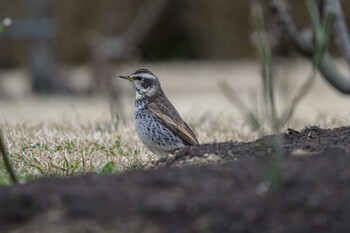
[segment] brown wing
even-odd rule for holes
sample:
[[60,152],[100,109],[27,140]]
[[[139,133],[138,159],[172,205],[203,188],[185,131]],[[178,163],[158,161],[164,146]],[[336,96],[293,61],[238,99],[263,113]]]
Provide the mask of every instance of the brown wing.
[[157,117],[170,129],[178,135],[179,137],[190,145],[195,145],[199,144],[194,133],[184,121],[179,114],[172,105],[168,99],[164,98],[160,99],[159,100],[159,101],[148,104],[148,109]]

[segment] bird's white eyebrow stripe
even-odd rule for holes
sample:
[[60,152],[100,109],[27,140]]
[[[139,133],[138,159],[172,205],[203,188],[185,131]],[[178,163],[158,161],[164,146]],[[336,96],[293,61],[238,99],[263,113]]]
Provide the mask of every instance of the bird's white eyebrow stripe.
[[140,69],[138,70],[131,75],[132,76],[141,76],[149,78],[153,78],[156,76],[153,73],[146,69]]
[[149,73],[136,73],[135,75],[135,73],[130,76],[134,77],[141,76],[142,77],[150,79],[155,79],[155,76]]

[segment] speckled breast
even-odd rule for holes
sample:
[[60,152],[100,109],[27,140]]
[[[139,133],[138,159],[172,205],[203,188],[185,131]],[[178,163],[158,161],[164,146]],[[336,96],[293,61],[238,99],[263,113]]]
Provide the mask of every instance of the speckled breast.
[[148,149],[154,153],[160,156],[165,156],[170,152],[178,148],[185,146],[182,140],[173,132],[169,129],[155,116],[146,108],[142,108],[135,111],[134,120],[135,128],[137,132],[139,137]]

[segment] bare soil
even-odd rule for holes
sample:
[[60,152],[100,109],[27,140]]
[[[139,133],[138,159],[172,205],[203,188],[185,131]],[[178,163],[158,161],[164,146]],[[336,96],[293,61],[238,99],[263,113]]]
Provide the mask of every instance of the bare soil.
[[273,154],[272,136],[265,137],[253,142],[242,143],[230,142],[203,145],[182,150],[160,162],[151,165],[154,169],[140,169],[117,175],[96,176],[92,175],[64,179],[52,178],[42,178],[23,184],[0,189],[0,232],[179,232],[320,232],[350,232],[350,127],[331,129],[321,129],[317,127],[310,127],[300,131],[291,130],[282,135],[285,154],[282,164],[281,184],[275,189],[269,189],[267,183],[266,159]]

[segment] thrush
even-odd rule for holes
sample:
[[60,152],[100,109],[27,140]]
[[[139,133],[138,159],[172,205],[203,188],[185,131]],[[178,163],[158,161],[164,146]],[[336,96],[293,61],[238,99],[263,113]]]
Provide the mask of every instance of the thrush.
[[159,156],[165,156],[177,149],[188,146],[197,145],[198,141],[194,133],[188,125],[182,118],[162,90],[161,85],[157,77],[153,73],[146,69],[139,69],[130,75],[118,77],[129,80],[136,91],[136,96],[134,114],[134,122],[135,128],[139,137],[143,143],[150,151]]

